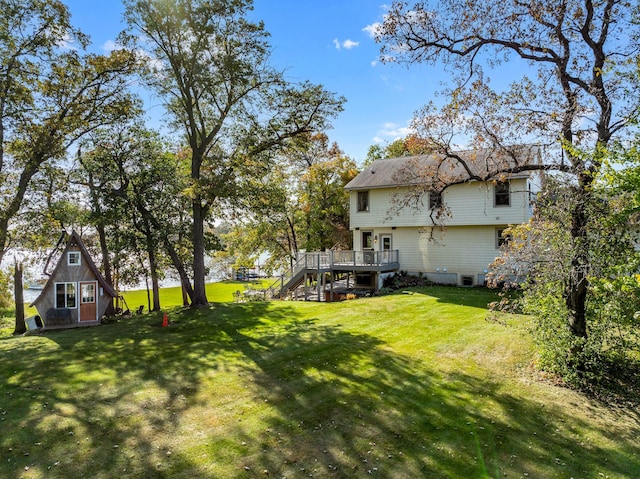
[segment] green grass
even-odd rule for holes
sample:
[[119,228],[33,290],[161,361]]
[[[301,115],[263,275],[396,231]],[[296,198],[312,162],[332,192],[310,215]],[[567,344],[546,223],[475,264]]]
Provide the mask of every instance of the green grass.
[[[237,291],[243,292],[248,288],[260,289],[269,287],[275,280],[273,279],[263,279],[248,282],[244,281],[226,281],[206,284],[206,292],[208,301],[212,303],[229,302],[233,301],[233,293]],[[163,309],[179,306],[183,304],[181,287],[170,287],[168,288],[162,288],[160,292],[160,302]],[[134,310],[142,304],[147,312],[148,308],[147,290],[133,290],[123,292],[122,295],[130,309]]]
[[[170,327],[161,328],[162,313],[134,316],[111,325],[0,340],[0,478],[194,478],[312,477],[461,478],[640,478],[640,420],[637,410],[607,407],[569,390],[536,379],[530,365],[533,360],[524,317],[510,317],[506,326],[486,321],[486,304],[496,298],[490,291],[434,286],[396,295],[329,304],[290,302],[216,303],[205,309],[169,309]],[[228,291],[219,294],[226,302],[232,298]]]

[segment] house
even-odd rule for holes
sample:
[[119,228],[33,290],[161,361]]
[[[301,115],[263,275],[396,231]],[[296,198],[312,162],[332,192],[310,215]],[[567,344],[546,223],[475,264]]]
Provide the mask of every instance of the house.
[[88,252],[79,234],[74,231],[68,237],[66,245],[41,293],[34,301],[32,305],[36,307],[45,328],[55,328],[85,326],[99,324],[107,309],[117,295],[113,288],[100,273]]
[[[399,270],[412,274],[421,274],[435,283],[471,286],[484,284],[489,266],[500,253],[500,246],[508,239],[503,232],[510,225],[526,223],[532,215],[533,199],[541,181],[536,166],[541,165],[539,147],[522,146],[513,148],[507,153],[498,153],[487,150],[473,150],[456,152],[445,157],[437,154],[376,160],[344,187],[350,192],[350,227],[353,232],[354,250],[375,252],[398,251]],[[387,273],[378,275],[376,282],[379,288]],[[498,173],[507,169],[510,173]]]

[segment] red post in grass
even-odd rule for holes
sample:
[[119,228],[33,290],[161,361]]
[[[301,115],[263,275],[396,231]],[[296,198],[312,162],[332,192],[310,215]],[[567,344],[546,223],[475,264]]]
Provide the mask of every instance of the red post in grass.
[[167,313],[164,313],[163,318],[162,327],[168,327],[168,317]]

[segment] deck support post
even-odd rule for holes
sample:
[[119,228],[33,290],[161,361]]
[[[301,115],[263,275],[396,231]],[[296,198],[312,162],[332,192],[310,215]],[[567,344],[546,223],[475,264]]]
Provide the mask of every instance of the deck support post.
[[308,299],[308,273],[305,272],[304,279],[304,300],[307,301]]
[[330,288],[330,292],[329,296],[330,302],[333,302],[334,300],[334,290],[335,274],[333,270],[333,268],[330,272],[330,279],[331,283]]

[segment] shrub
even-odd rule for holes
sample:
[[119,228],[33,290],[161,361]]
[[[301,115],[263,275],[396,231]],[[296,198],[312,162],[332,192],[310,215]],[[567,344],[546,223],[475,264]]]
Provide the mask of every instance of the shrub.
[[408,275],[406,271],[401,271],[398,275],[398,273],[385,277],[383,281],[383,289],[386,291],[391,291],[409,287],[419,287],[431,285],[432,283],[421,275],[417,276]]
[[562,286],[560,282],[545,282],[529,283],[524,286],[525,292],[520,303],[523,312],[534,317],[533,334],[538,354],[537,359],[539,368],[560,377],[571,386],[594,391],[614,390],[624,388],[640,388],[636,378],[631,382],[620,381],[624,377],[631,377],[627,372],[636,370],[640,364],[640,314],[637,310],[640,303],[640,275],[621,275],[604,278],[591,278],[590,294],[588,304],[588,329],[586,338],[577,337],[572,334],[567,324],[567,309],[560,293]]

